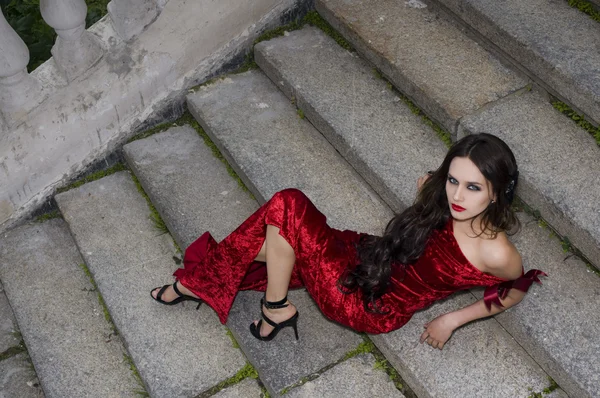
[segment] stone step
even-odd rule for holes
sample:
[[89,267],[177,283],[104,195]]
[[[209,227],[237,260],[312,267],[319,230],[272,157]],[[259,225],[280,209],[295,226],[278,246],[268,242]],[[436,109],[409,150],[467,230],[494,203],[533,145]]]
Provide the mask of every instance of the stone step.
[[600,196],[600,149],[592,137],[553,108],[543,96],[533,91],[513,95],[492,105],[479,113],[463,118],[460,123],[458,137],[468,134],[485,132],[493,134],[503,139],[512,149],[519,163],[520,174],[518,194],[525,202],[540,212],[549,223],[562,235],[566,237],[600,270],[600,206],[597,201]]
[[14,315],[7,298],[1,283],[0,284],[0,374],[4,375],[0,383],[0,397],[39,398],[44,396],[43,392],[21,338]]
[[[214,157],[193,129],[185,127],[173,129],[129,144],[124,147],[125,156],[167,224],[175,230],[180,244],[190,242],[208,229],[219,241],[247,218],[259,206],[247,193],[242,191],[235,180],[228,175],[224,164]],[[239,293],[229,316],[228,325],[248,359],[255,367],[266,388],[273,396],[277,396],[280,391],[297,383],[304,378],[337,361],[363,341],[359,336],[327,321],[316,308],[304,290],[290,292],[290,296],[302,314],[302,321],[299,325],[300,340],[296,343],[290,330],[285,330],[274,340],[266,344],[251,337],[248,328],[250,323],[259,316],[259,304],[262,293],[245,291]],[[252,124],[245,124],[236,118],[227,103],[230,97],[224,97],[215,104],[225,111],[224,119],[236,121],[249,142],[257,135],[259,127]],[[216,122],[211,119],[212,130],[220,131]],[[288,184],[293,187],[294,181],[290,179]],[[255,148],[247,147],[254,154]],[[194,99],[189,99],[192,108]]]
[[406,1],[388,0],[369,2],[358,0],[316,0],[315,8],[332,26],[346,38],[362,56],[376,66],[397,88],[411,99],[430,117],[454,135],[458,120],[485,105],[524,87],[527,82],[502,64],[493,56],[451,23],[439,17],[423,3],[417,0]]
[[[582,261],[571,255],[564,253],[557,239],[551,237],[550,231],[539,226],[533,218],[523,213],[518,214],[523,226],[522,230],[511,239],[519,250],[526,268],[538,268],[547,272],[548,277],[543,279],[543,286],[534,286],[522,303],[495,317],[500,323],[533,357],[553,378],[570,397],[585,398],[600,397],[600,376],[597,371],[600,367],[600,342],[597,337],[600,324],[598,313],[600,306],[600,277],[585,266]],[[479,299],[483,296],[482,292],[478,292]]]
[[286,394],[286,397],[295,398],[309,398],[313,397],[326,398],[338,398],[346,396],[359,397],[382,398],[405,398],[404,394],[397,390],[394,384],[382,368],[377,368],[375,358],[370,354],[360,354],[325,372],[318,378],[308,382]]
[[[27,224],[5,233],[0,239],[0,277],[16,318],[18,325],[46,397],[137,397],[141,389],[124,358],[125,351],[119,337],[114,335],[111,325],[105,318],[95,290],[88,277],[80,266],[83,261],[64,221],[60,219],[53,219],[41,224]],[[3,383],[27,365],[22,354],[12,358],[14,363],[0,362],[0,368],[9,367],[3,374]],[[32,389],[23,391],[15,396],[29,396]]]
[[[294,98],[296,104],[308,119],[391,207],[395,212],[400,212],[413,203],[417,190],[416,181],[428,170],[436,170],[448,149],[428,126],[388,89],[384,80],[375,77],[370,66],[356,55],[344,50],[320,30],[312,27],[307,27],[301,30],[290,32],[288,36],[260,43],[255,46],[255,59],[263,71],[283,92],[289,99]],[[389,192],[402,192],[399,198]],[[403,161],[404,167],[398,167],[399,160]]]
[[[342,49],[317,29],[304,29],[255,46],[255,60],[288,96],[293,96],[310,121],[332,139],[338,149],[370,183],[373,175],[390,182],[381,190],[380,182],[372,183],[383,197],[391,197],[395,207],[404,208],[413,202],[406,192],[416,193],[416,177],[422,175],[427,168],[437,168],[447,151],[429,127],[424,128],[420,120],[410,113],[404,104],[398,103],[382,81],[372,78],[367,64]],[[548,385],[546,374],[495,320],[491,319],[468,326],[455,333],[448,351],[444,349],[443,356],[418,344],[418,337],[424,323],[440,314],[442,310],[450,311],[472,303],[476,299],[470,294],[463,294],[420,313],[401,330],[372,338],[419,396],[508,396],[525,396],[529,387],[539,391]],[[421,168],[406,178],[406,170],[415,166]],[[511,358],[511,366],[497,367],[507,358]],[[438,374],[440,368],[451,369],[442,378]],[[389,165],[378,159],[392,159]],[[352,95],[355,87],[358,99]],[[474,349],[473,342],[479,342]]]
[[200,87],[198,92],[188,95],[188,106],[190,110],[246,185],[259,201],[263,202],[279,190],[288,187],[300,188],[312,200],[328,204],[323,210],[330,216],[330,224],[333,228],[359,230],[371,233],[381,233],[392,214],[389,208],[381,203],[376,194],[340,156],[327,140],[307,121],[300,118],[295,109],[280,91],[260,71],[252,71],[242,74],[229,76],[215,84]]
[[170,275],[178,267],[175,261],[176,251],[171,237],[158,231],[150,218],[150,210],[146,201],[137,188],[129,172],[120,172],[55,196],[56,200],[70,228],[118,330],[126,343],[129,352],[151,397],[192,397],[235,375],[246,364],[243,355],[235,348],[212,310],[203,305],[197,312],[193,303],[168,308],[153,301],[149,295],[151,289],[171,280]]
[[431,0],[444,6],[460,19],[512,59],[553,94],[557,95],[578,109],[597,124],[600,124],[600,75],[598,71],[600,56],[597,45],[600,41],[600,30],[598,22],[576,9],[569,6],[567,1],[541,0],[522,1],[516,0],[497,1],[493,0]]
[[[308,193],[332,224],[357,230],[376,229],[374,222],[379,222],[380,230],[389,220],[373,212],[373,208],[363,207],[340,214],[337,209],[352,209],[353,203],[365,201],[359,197],[360,191],[350,195],[344,192],[345,187],[357,184],[332,175],[335,168],[329,166],[324,170],[320,164],[321,160],[342,164],[341,157],[331,151],[330,143],[315,136],[313,131],[303,134],[308,129],[306,121],[298,119],[293,108],[280,93],[257,72],[233,76],[204,88],[200,92],[188,96],[189,107],[215,141],[241,172],[257,186],[259,192],[277,190],[274,181],[309,189]],[[493,318],[478,323],[455,333],[450,346],[441,353],[418,343],[423,322],[416,320],[407,327],[383,336],[375,336],[378,346],[419,396],[431,397],[475,396],[468,393],[477,392],[476,396],[495,396],[497,390],[505,392],[504,396],[526,396],[529,388],[539,391],[548,386],[547,375]],[[400,153],[400,147],[388,143],[379,145],[378,157],[392,157],[391,153]],[[471,295],[464,295],[462,300],[454,299],[447,301],[448,309],[455,309],[476,299]],[[427,319],[434,319],[436,307],[419,313]],[[404,354],[408,346],[417,353],[405,361]],[[410,342],[400,344],[388,339],[400,339],[407,335]],[[314,76],[326,76],[325,72],[312,66]],[[298,159],[316,159],[297,168]],[[479,336],[481,343],[473,348],[473,335]],[[402,158],[396,155],[398,171],[403,168]],[[454,369],[453,374],[440,373],[439,369]],[[511,358],[510,366],[497,365],[505,362],[507,357]],[[329,91],[330,85],[323,80],[324,91]],[[411,179],[404,187],[407,189],[416,182]],[[415,373],[412,367],[416,362],[420,371]],[[338,190],[330,195],[324,195],[333,189]],[[322,58],[334,57],[329,53]],[[381,109],[387,109],[382,102]]]

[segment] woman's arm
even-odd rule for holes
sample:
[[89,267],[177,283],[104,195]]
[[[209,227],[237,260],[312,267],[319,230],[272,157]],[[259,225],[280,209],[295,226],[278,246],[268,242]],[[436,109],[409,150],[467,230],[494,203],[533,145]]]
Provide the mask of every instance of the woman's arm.
[[[420,343],[426,342],[435,348],[442,349],[454,330],[472,321],[497,314],[508,308],[512,307],[523,299],[526,293],[518,289],[510,288],[504,298],[499,298],[503,307],[494,304],[488,309],[483,299],[461,309],[439,316],[424,326],[426,330],[421,334]],[[498,242],[490,242],[493,246],[484,248],[485,271],[495,276],[509,280],[517,279],[522,273],[522,260],[518,252],[511,243],[506,240]]]
[[507,295],[504,299],[500,299],[503,306],[503,308],[493,304],[489,310],[486,306],[483,299],[479,300],[474,303],[456,311],[441,315],[430,322],[424,325],[425,329],[420,338],[421,343],[426,342],[435,348],[442,349],[444,345],[451,336],[454,330],[472,321],[497,314],[519,303],[524,297],[526,293],[516,289],[510,289]]

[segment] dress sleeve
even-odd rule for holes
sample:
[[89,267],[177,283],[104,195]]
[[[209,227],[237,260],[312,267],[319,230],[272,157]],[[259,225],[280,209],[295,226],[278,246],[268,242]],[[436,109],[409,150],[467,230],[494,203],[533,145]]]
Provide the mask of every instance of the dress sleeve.
[[487,287],[484,293],[484,302],[489,311],[491,308],[492,302],[503,309],[503,306],[500,300],[505,298],[511,288],[514,288],[524,292],[528,291],[533,282],[542,283],[537,276],[547,276],[547,274],[540,270],[532,269],[517,279],[503,282]]

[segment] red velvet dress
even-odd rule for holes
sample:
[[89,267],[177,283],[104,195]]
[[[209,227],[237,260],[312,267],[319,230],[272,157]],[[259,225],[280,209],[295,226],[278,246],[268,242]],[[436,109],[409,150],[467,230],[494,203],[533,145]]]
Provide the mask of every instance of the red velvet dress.
[[375,333],[389,332],[403,326],[415,312],[457,291],[479,286],[488,286],[485,296],[488,307],[493,302],[499,303],[498,297],[503,297],[511,286],[525,291],[542,271],[533,270],[515,281],[508,281],[482,272],[469,263],[462,253],[453,234],[451,220],[443,230],[435,230],[430,238],[423,254],[418,261],[404,272],[398,266],[392,277],[392,289],[381,298],[385,315],[365,311],[361,291],[345,294],[338,289],[337,281],[345,270],[357,264],[356,245],[362,235],[349,230],[339,231],[328,226],[325,217],[300,190],[288,189],[276,194],[219,244],[206,232],[186,249],[183,268],[173,274],[178,280],[215,310],[221,322],[225,323],[237,292],[241,290],[266,290],[267,276],[265,263],[254,261],[264,242],[267,224],[280,228],[280,233],[294,249],[296,260],[289,288],[305,287],[326,317],[341,324],[362,332]]

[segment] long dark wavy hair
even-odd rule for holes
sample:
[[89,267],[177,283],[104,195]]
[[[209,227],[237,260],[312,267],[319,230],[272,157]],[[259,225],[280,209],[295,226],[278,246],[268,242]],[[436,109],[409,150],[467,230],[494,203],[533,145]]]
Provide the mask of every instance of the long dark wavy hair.
[[[451,161],[457,157],[466,157],[472,161],[491,185],[492,195],[496,198],[481,214],[480,234],[487,233],[493,238],[501,231],[516,233],[520,226],[511,206],[518,179],[518,171],[515,157],[507,144],[493,135],[482,133],[467,136],[455,143],[450,149],[441,165],[423,185],[413,205],[394,217],[387,225],[383,236],[365,236],[358,244],[359,265],[353,269],[348,269],[337,283],[342,292],[349,293],[360,289],[363,293],[365,307],[368,311],[382,313],[378,301],[389,289],[392,267],[408,267],[415,263],[423,253],[429,237],[433,230],[443,228],[451,217],[446,192],[446,183]],[[475,221],[475,216],[470,223]]]

